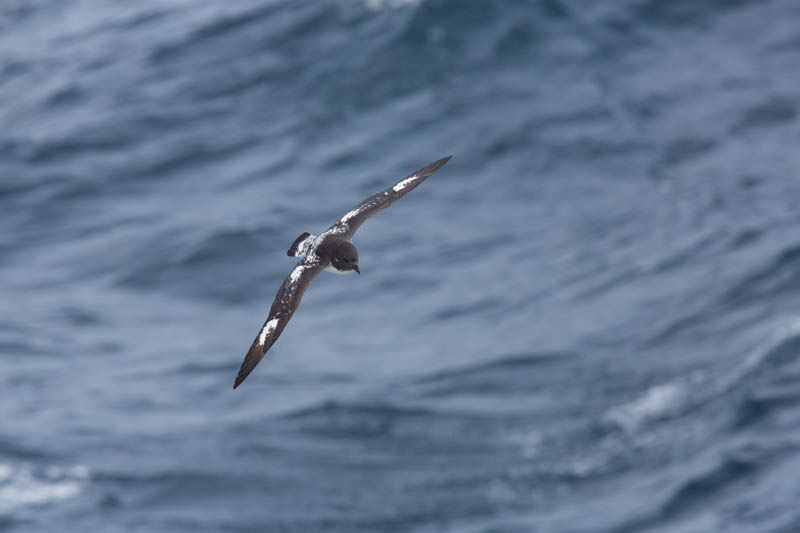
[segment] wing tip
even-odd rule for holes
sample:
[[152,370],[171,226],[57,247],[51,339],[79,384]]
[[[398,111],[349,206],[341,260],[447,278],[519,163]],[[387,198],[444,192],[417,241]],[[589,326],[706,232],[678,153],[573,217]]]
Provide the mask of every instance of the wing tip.
[[256,339],[251,346],[242,363],[235,379],[233,388],[234,390],[245,380],[258,364],[261,360],[266,352],[262,350],[262,345],[258,344]]
[[424,167],[414,174],[425,177],[432,175],[435,172],[451,159],[454,156],[451,154],[436,161]]
[[233,387],[234,391],[246,378],[252,370],[252,368],[248,369],[244,369],[244,362],[242,366],[239,371],[237,375]]

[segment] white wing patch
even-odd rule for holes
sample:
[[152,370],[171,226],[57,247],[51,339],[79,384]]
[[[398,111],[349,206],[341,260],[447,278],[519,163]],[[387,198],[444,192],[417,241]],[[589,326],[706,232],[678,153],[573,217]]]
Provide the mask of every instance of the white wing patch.
[[357,215],[361,210],[361,208],[355,208],[342,217],[340,221],[344,223],[345,223],[350,219]]
[[405,179],[393,186],[393,191],[398,192],[404,190],[407,186],[417,180],[419,176],[413,175],[410,177]]
[[298,244],[296,252],[294,254],[295,257],[301,257],[305,258],[307,256],[315,242],[316,236],[314,235],[310,235]]
[[292,283],[297,283],[297,282],[304,271],[306,267],[305,265],[301,264],[299,264],[294,268],[290,274],[290,278]]
[[267,337],[272,331],[274,331],[277,326],[279,319],[275,318],[267,322],[264,326],[260,333],[259,338],[259,345],[264,345]]

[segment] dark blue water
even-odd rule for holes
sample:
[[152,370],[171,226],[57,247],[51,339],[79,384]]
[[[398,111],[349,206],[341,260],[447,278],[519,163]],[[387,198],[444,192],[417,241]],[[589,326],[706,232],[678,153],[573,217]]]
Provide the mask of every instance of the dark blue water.
[[[795,532],[800,530],[800,6],[795,0],[712,1],[676,0],[567,1],[355,0],[231,2],[12,0],[0,8],[0,530],[138,532],[204,531],[623,532]],[[319,275],[276,346],[241,388],[231,391],[234,375],[292,261],[284,252],[302,231],[320,232],[359,201],[431,161],[452,153],[454,158],[422,186],[364,225],[357,236],[362,276]]]

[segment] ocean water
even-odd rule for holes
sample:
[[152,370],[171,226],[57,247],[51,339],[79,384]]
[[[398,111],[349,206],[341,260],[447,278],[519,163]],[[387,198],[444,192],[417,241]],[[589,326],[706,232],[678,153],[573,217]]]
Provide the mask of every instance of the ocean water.
[[[621,0],[609,3],[568,0],[361,0],[173,1],[15,0],[0,2],[0,530],[18,532],[688,532],[800,532],[800,4],[794,0]],[[321,231],[364,198],[448,153],[454,159],[416,190],[365,224],[356,236],[362,275],[317,277],[281,338],[241,388],[231,389],[237,369],[292,261],[284,252],[299,233]]]

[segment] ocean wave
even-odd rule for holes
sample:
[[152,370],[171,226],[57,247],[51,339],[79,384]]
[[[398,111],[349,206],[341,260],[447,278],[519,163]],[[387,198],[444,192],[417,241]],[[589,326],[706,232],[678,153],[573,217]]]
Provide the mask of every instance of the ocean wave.
[[699,25],[709,17],[718,17],[725,11],[743,7],[752,4],[754,0],[712,0],[705,2],[695,2],[691,0],[677,0],[666,2],[659,0],[648,0],[641,2],[633,2],[629,4],[635,7],[630,11],[635,19],[648,23],[654,23],[672,27],[681,26]]
[[740,117],[738,121],[731,126],[731,131],[738,134],[745,133],[765,128],[776,127],[790,123],[795,121],[798,115],[798,104],[792,99],[780,96],[775,96],[740,112]]
[[418,378],[417,383],[427,384],[452,381],[475,376],[484,377],[495,372],[514,372],[558,362],[577,355],[570,352],[553,352],[529,353],[514,355],[507,355],[487,362],[441,371]]
[[292,411],[281,416],[281,419],[289,423],[296,431],[325,439],[344,440],[356,442],[376,439],[395,443],[402,435],[413,434],[417,439],[425,435],[430,439],[430,431],[441,431],[452,426],[453,418],[446,413],[438,412],[429,408],[395,404],[379,401],[363,401],[345,402],[330,400],[313,406]]
[[737,404],[733,425],[737,430],[767,418],[773,413],[783,410],[795,408],[800,404],[800,395],[797,391],[800,383],[800,318],[782,328],[768,341],[752,353],[741,369],[726,383],[728,387],[750,375],[757,380]]
[[[770,338],[750,352],[739,364],[720,374],[714,374],[704,371],[695,371],[687,377],[682,377],[650,387],[639,397],[627,403],[607,409],[602,419],[608,424],[629,431],[634,431],[649,423],[682,415],[712,400],[741,388],[744,382],[762,372],[776,372],[781,367],[800,361],[800,318],[795,318],[776,328]],[[752,398],[740,408],[739,418],[749,419],[770,402],[759,402]]]
[[441,371],[418,378],[414,383],[418,390],[417,394],[422,398],[445,397],[466,394],[486,394],[491,393],[510,394],[516,391],[533,392],[535,382],[531,378],[542,374],[542,368],[574,361],[576,354],[568,352],[543,352],[505,356],[489,362]]
[[800,245],[796,244],[783,247],[778,251],[765,263],[759,266],[730,288],[725,295],[725,302],[734,305],[742,305],[778,295],[787,295],[797,291],[800,286]]
[[[95,531],[107,526],[143,530],[461,531],[604,530],[642,511],[644,529],[673,530],[747,502],[766,528],[765,515],[797,513],[791,490],[797,457],[800,325],[779,326],[800,296],[800,241],[793,235],[799,194],[795,132],[800,114],[791,68],[800,53],[795,0],[621,0],[617,2],[408,0],[141,2],[115,6],[65,0],[0,3],[0,114],[10,126],[0,136],[0,263],[8,319],[0,327],[1,419],[14,422],[0,432],[0,529]],[[318,277],[278,347],[288,357],[264,362],[271,386],[229,390],[241,355],[292,263],[284,251],[300,231],[318,231],[397,175],[450,152],[456,155],[445,174],[365,225],[357,237],[366,262],[362,277]],[[387,325],[369,320],[397,303],[410,311]],[[73,464],[92,464],[86,478]]]
[[301,420],[325,419],[342,417],[356,419],[356,418],[382,420],[388,420],[402,418],[409,418],[432,417],[436,415],[434,411],[425,408],[409,407],[384,403],[351,403],[329,400],[313,406],[301,408],[282,415],[281,418],[289,420]]
[[210,16],[185,34],[174,36],[172,42],[159,43],[150,53],[149,59],[156,63],[169,63],[186,58],[183,55],[192,53],[206,41],[218,39],[230,33],[245,30],[250,26],[262,24],[283,7],[276,2],[237,12],[227,13],[220,13],[215,16]]
[[[198,236],[191,228],[176,229],[139,243],[129,251],[130,258],[119,266],[119,271],[115,273],[117,286],[140,290],[164,289],[195,297],[224,302],[243,302],[264,297],[251,289],[263,281],[259,279],[242,280],[240,276],[229,274],[240,269],[247,275],[260,276],[248,266],[254,256],[269,256],[268,252],[290,240],[280,240],[280,233],[270,226],[255,226],[247,228],[228,229],[220,228]],[[271,282],[276,286],[281,282],[276,276]],[[135,250],[148,250],[148,253],[139,253]]]
[[362,0],[365,7],[372,11],[380,11],[412,7],[418,6],[423,0]]
[[[714,508],[715,503],[730,496],[734,488],[753,479],[761,472],[790,454],[794,446],[779,442],[768,445],[760,445],[748,443],[740,444],[714,458],[708,465],[691,468],[658,497],[659,501],[652,511],[645,511],[642,515],[626,521],[614,530],[621,533],[647,530],[657,524],[662,527],[680,520],[700,520],[693,526],[689,525],[687,531],[693,528],[718,530],[718,527],[710,525],[703,513],[697,513],[699,508],[705,509]],[[725,515],[731,513],[717,513],[713,520],[725,520]],[[755,531],[763,527],[755,524]],[[756,506],[765,502],[754,502]]]

